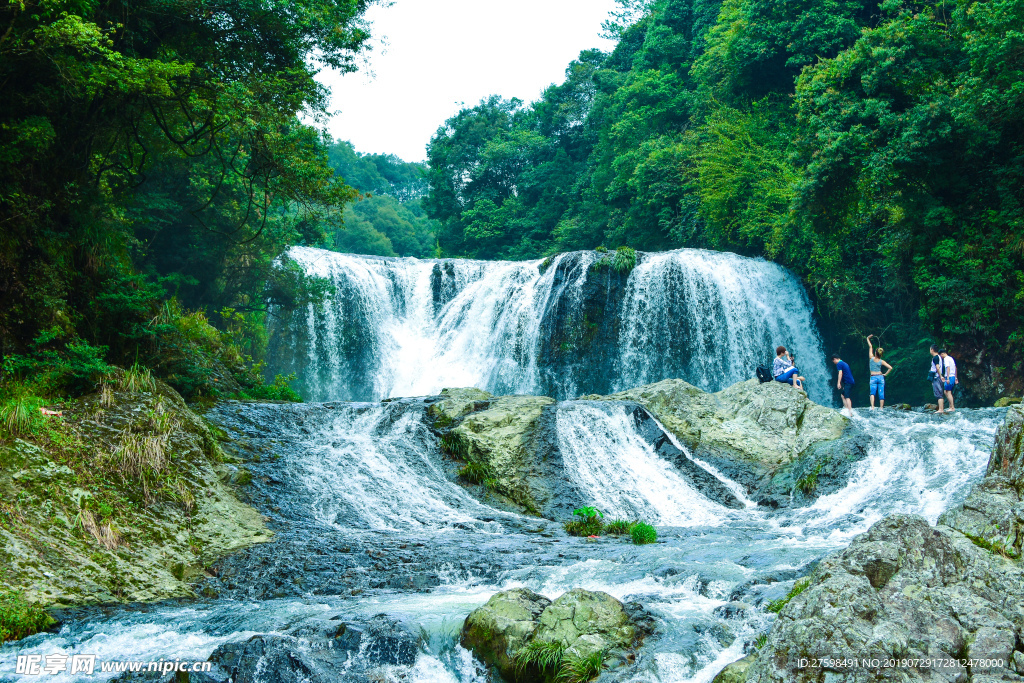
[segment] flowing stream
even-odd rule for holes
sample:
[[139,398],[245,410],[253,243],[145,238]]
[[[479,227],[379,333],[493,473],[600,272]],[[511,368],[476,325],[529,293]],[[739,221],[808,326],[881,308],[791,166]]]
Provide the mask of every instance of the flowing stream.
[[[203,598],[150,605],[85,609],[54,634],[40,634],[0,647],[0,672],[13,672],[18,654],[92,654],[102,661],[205,660],[221,644],[244,641],[256,634],[311,634],[385,614],[424,636],[413,665],[380,668],[372,679],[424,683],[484,682],[487,674],[457,640],[465,616],[499,590],[523,585],[551,598],[578,586],[641,602],[657,617],[658,631],[641,650],[633,680],[654,683],[707,682],[727,663],[742,657],[776,617],[765,606],[785,594],[823,556],[843,547],[883,516],[897,512],[920,514],[932,523],[982,476],[1003,410],[964,410],[944,419],[924,413],[858,410],[853,418],[870,442],[844,487],[806,507],[771,509],[755,506],[741,488],[708,464],[695,461],[740,500],[736,509],[716,504],[647,441],[623,403],[576,399],[587,391],[605,393],[675,376],[712,391],[747,378],[779,342],[794,349],[816,400],[828,400],[828,377],[806,296],[790,273],[764,261],[695,250],[643,254],[628,276],[601,265],[597,252],[564,253],[548,262],[500,263],[372,258],[295,247],[288,254],[308,274],[330,280],[335,298],[277,321],[271,344],[276,371],[299,373],[309,404],[221,403],[206,417],[226,431],[253,475],[247,490],[277,539],[224,559]],[[384,397],[430,395],[447,386],[476,386],[500,393],[540,393],[558,397],[552,423],[564,481],[585,501],[613,517],[645,519],[658,525],[659,543],[638,547],[616,538],[584,539],[565,536],[558,522],[523,516],[486,505],[454,481],[457,464],[445,457],[424,421],[425,399],[378,400]],[[54,681],[110,679],[113,673],[77,677],[66,673],[45,678]],[[352,667],[368,655],[363,648],[350,654]]]
[[[500,511],[478,502],[452,481],[450,469],[422,422],[423,403],[408,399],[385,404],[320,404],[286,405],[225,403],[208,416],[229,431],[242,447],[277,453],[279,459],[249,464],[255,476],[255,501],[271,518],[278,540],[241,554],[233,580],[240,588],[214,599],[95,611],[65,625],[60,633],[37,635],[0,649],[0,671],[12,671],[17,654],[96,654],[99,660],[205,660],[218,645],[264,633],[290,633],[344,619],[358,621],[385,612],[426,635],[414,666],[384,671],[383,678],[434,683],[485,681],[480,665],[458,645],[457,633],[466,614],[498,590],[523,585],[552,598],[573,587],[603,590],[623,600],[639,600],[659,618],[660,634],[643,650],[635,680],[661,683],[709,680],[725,664],[742,656],[774,617],[764,609],[767,602],[782,597],[812,562],[841,547],[887,513],[919,513],[933,523],[947,506],[963,498],[983,472],[1003,410],[963,411],[945,420],[919,413],[858,411],[854,419],[873,437],[867,457],[858,463],[846,487],[808,507],[773,511],[760,508],[728,509],[715,504],[680,479],[669,462],[661,460],[614,404],[568,401],[557,404],[557,430],[567,478],[612,516],[642,516],[657,522],[662,543],[638,547],[610,537],[593,542],[564,536],[554,523]],[[349,591],[338,564],[357,550],[412,569],[406,576],[370,569],[365,590]],[[292,585],[298,574],[304,582],[275,598],[272,586]],[[408,590],[402,582],[426,575],[432,580]],[[66,674],[49,680],[77,680]]]

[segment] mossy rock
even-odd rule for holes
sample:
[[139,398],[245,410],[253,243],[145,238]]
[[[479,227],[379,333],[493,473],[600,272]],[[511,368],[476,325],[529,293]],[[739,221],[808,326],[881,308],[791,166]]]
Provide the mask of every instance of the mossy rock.
[[1019,404],[1023,401],[1021,397],[1001,397],[994,403],[994,407],[999,408],[1009,407],[1010,406]]

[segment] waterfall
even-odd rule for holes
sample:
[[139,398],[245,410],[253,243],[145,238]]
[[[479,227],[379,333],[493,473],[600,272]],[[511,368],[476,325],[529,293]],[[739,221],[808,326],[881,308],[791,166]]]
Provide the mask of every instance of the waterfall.
[[309,276],[327,279],[335,291],[325,303],[289,313],[278,311],[271,317],[270,373],[297,373],[299,391],[309,400],[366,400],[437,393],[442,387],[475,386],[499,394],[541,394],[563,399],[590,393],[608,393],[671,377],[680,378],[713,392],[753,376],[756,365],[771,360],[774,347],[782,343],[794,351],[814,400],[829,402],[828,374],[807,296],[795,276],[776,264],[735,255],[688,249],[641,255],[629,275],[603,266],[598,252],[569,252],[545,261],[495,262],[358,256],[296,246],[286,253]]

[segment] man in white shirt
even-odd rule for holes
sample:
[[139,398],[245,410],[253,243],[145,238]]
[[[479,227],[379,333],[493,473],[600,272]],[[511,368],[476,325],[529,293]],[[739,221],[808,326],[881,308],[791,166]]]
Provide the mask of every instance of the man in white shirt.
[[944,393],[949,403],[949,408],[947,412],[954,412],[955,409],[953,397],[953,390],[958,382],[956,365],[954,359],[944,350],[940,350],[940,356],[942,357],[943,369],[943,373],[945,381],[944,388]]

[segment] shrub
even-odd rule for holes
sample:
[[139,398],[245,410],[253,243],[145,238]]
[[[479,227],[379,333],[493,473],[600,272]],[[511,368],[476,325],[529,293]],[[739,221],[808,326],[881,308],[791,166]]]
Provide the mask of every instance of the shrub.
[[638,545],[654,543],[657,539],[657,531],[653,526],[644,522],[638,522],[631,527],[630,533],[633,543]]
[[[576,536],[586,536],[597,535],[601,533],[604,527],[603,514],[598,509],[588,506],[574,510],[574,519],[565,523],[563,525],[565,530],[569,535]],[[581,519],[575,519],[577,517]]]
[[0,595],[0,642],[20,639],[39,632],[55,622],[40,606],[28,602],[20,592],[5,592]]
[[636,254],[635,250],[627,246],[622,246],[617,249],[611,264],[612,269],[619,274],[626,274],[630,272],[635,268],[636,262]]
[[296,375],[293,373],[287,376],[275,375],[274,383],[256,385],[235,394],[232,398],[240,400],[271,400],[295,402],[303,402],[302,397],[290,387],[289,383],[296,379]]

